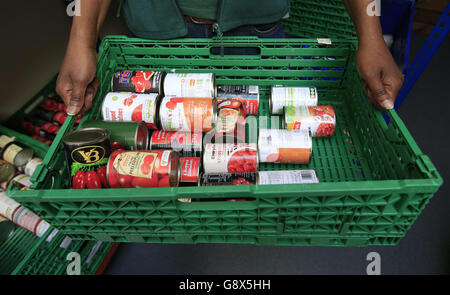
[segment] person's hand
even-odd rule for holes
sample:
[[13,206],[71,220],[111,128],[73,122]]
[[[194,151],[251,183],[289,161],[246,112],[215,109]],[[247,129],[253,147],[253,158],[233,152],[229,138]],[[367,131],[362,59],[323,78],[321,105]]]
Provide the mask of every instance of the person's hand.
[[368,44],[360,44],[357,54],[357,66],[365,88],[369,98],[374,106],[380,109],[393,109],[398,92],[403,84],[404,78],[400,70],[394,60],[389,50],[382,39],[379,41],[371,42]]
[[96,70],[97,54],[95,49],[84,46],[75,42],[71,42],[68,47],[64,60],[61,67],[56,86],[56,91],[61,97],[67,106],[67,115],[77,115],[80,111],[84,112],[90,108],[91,106],[99,85],[99,81],[96,77]]

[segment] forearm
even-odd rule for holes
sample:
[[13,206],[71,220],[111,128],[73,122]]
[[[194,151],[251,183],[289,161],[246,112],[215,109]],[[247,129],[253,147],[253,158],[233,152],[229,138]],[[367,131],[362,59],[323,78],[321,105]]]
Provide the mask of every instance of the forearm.
[[374,15],[369,15],[368,10],[369,5],[373,4],[375,0],[342,0],[347,10],[355,25],[356,31],[360,45],[360,46],[364,46],[368,44],[373,44],[373,42],[384,42],[383,39],[381,26],[380,21],[378,16]]
[[73,20],[70,37],[69,46],[75,42],[79,45],[91,48],[95,48],[100,30],[106,16],[108,10],[112,0],[79,0],[80,10],[79,8],[80,14],[73,17]]

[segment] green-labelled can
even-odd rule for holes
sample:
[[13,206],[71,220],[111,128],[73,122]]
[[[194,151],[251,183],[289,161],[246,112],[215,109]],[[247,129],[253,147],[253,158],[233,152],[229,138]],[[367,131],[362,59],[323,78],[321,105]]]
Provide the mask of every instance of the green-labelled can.
[[82,125],[83,128],[101,128],[109,130],[111,132],[110,139],[111,144],[113,148],[121,147],[126,149],[137,150],[144,150],[148,149],[148,145],[149,131],[145,123],[146,122],[113,122],[109,121],[87,120]]
[[4,217],[0,215],[0,242],[5,241],[10,237],[12,236],[15,230],[15,226],[14,223],[13,223]]

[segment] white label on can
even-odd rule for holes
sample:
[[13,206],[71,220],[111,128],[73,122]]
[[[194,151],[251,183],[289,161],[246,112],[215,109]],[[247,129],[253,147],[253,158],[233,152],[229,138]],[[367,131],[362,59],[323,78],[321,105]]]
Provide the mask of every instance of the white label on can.
[[88,257],[85,262],[87,264],[89,264],[99,249],[102,244],[101,240],[100,242],[99,240],[92,248],[90,253]]
[[260,162],[279,162],[272,158],[279,158],[280,152],[279,148],[288,149],[295,149],[299,151],[303,150],[307,150],[311,151],[312,147],[312,139],[308,132],[304,132],[296,131],[292,131],[273,129],[259,129],[258,149]]
[[17,181],[19,183],[27,187],[31,186],[32,184],[30,176],[24,174],[20,174],[13,178],[13,181]]
[[168,73],[164,80],[164,91],[165,95],[169,96],[190,97],[212,97],[214,93],[214,78],[213,74],[209,73],[191,73],[187,74],[175,73]]
[[65,249],[71,244],[72,240],[70,237],[66,236],[60,245],[60,249],[61,248]]
[[47,238],[46,241],[47,242],[51,242],[55,236],[56,236],[59,231],[58,229],[54,229]]
[[[290,108],[288,109],[292,109],[296,112],[293,118],[296,122],[300,122],[300,129],[294,129],[298,131],[309,132],[312,136],[316,136],[318,130],[321,123],[330,123],[334,125],[337,123],[335,117],[328,115],[330,114],[325,114],[321,116],[312,116],[308,107],[306,106],[299,106],[301,107]],[[291,115],[286,115],[289,117]]]
[[50,224],[44,220],[41,220],[41,221],[38,225],[36,229],[36,234],[38,237],[42,237],[47,231],[50,228]]
[[4,135],[1,135],[0,138],[0,148],[4,148],[7,144],[13,141],[14,139],[15,138]]
[[34,172],[37,168],[42,162],[42,159],[38,158],[33,158],[27,163],[24,170],[25,174],[31,177]]
[[161,160],[160,166],[163,167],[167,166],[168,165],[171,152],[172,151],[164,151],[162,155]]
[[0,214],[4,216],[10,220],[12,220],[12,216],[16,209],[20,207],[21,205],[17,202],[6,195],[6,192],[2,191],[1,193],[0,191]]
[[272,87],[271,99],[272,103],[272,114],[282,114],[284,106],[316,106],[318,102],[317,88],[313,87]]
[[[250,160],[257,166],[256,157],[257,145],[253,143],[240,143],[236,144],[207,144],[205,148],[203,160],[204,170],[205,173],[211,173],[244,172],[253,172],[247,169],[240,171],[231,171],[229,166],[230,162],[237,162],[242,159],[245,162],[246,159],[241,158],[238,154],[238,152],[246,149],[253,150],[255,154]],[[243,162],[242,165],[246,165]],[[236,158],[235,161],[232,159]]]
[[161,126],[163,130],[174,131],[190,131],[190,126],[188,123],[184,109],[184,103],[175,103],[171,108],[167,107],[167,104],[170,103],[170,97],[165,97],[161,103],[160,112],[160,116]]
[[288,184],[296,184],[315,183],[319,183],[318,179],[314,170],[287,170],[285,171],[263,171],[259,172],[259,184],[262,185]]
[[143,121],[151,124],[155,123],[156,105],[158,94],[154,93],[150,94],[139,94],[131,93],[111,92],[105,96],[102,107],[102,116],[105,121],[113,121],[136,122]]
[[4,159],[5,160],[10,163],[13,164],[14,164],[14,160],[17,155],[23,150],[22,148],[14,144],[12,144],[8,146],[3,155]]

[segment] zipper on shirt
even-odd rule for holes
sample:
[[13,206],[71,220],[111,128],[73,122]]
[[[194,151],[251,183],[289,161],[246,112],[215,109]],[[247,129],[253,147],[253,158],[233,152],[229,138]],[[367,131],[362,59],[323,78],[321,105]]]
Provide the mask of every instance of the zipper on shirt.
[[220,54],[222,58],[224,55],[223,35],[223,33],[218,23],[216,21],[213,25],[213,32],[217,32],[216,33],[220,40],[221,44],[220,49]]

